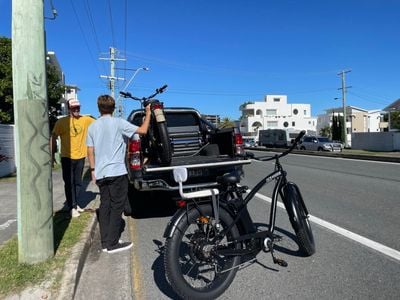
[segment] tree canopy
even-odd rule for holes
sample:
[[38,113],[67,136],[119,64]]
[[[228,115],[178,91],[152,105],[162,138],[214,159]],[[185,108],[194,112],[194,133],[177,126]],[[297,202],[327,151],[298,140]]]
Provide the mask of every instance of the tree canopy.
[[218,126],[218,128],[228,128],[235,127],[235,125],[234,121],[233,121],[227,117],[223,118],[222,120]]
[[[0,37],[0,123],[7,124],[14,124],[13,99],[12,67],[12,52],[11,39],[4,37]],[[50,113],[50,119],[53,119],[60,109],[60,105],[59,101],[61,98],[65,88],[55,67],[47,63],[46,65],[47,87],[47,92],[48,108]],[[51,120],[50,123],[54,123]]]

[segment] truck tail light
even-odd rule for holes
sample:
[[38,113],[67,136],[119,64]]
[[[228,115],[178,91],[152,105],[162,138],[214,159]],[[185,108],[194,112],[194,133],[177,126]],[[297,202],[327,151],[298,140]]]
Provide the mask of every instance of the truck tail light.
[[243,155],[244,153],[244,147],[242,135],[240,133],[236,133],[234,134],[234,138],[235,150],[237,155]]
[[141,162],[141,144],[140,140],[130,140],[129,144],[128,159],[130,169],[139,169],[142,167]]
[[184,200],[180,200],[176,201],[176,203],[177,207],[181,208],[186,206],[186,201]]

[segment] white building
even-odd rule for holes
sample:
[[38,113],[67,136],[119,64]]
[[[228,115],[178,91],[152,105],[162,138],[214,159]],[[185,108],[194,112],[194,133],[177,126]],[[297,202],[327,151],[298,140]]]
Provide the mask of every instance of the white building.
[[244,137],[255,137],[258,141],[258,131],[264,129],[277,129],[300,130],[305,130],[310,134],[316,134],[317,119],[311,116],[311,108],[310,104],[287,104],[287,95],[266,95],[263,102],[248,102],[242,105],[240,109],[242,112],[240,127],[241,132]]
[[[370,111],[360,108],[352,106],[346,106],[346,117],[347,115],[346,125],[347,141],[349,146],[351,146],[351,139],[352,133],[369,132],[380,132],[384,130],[383,116],[384,112],[380,110],[370,110]],[[332,123],[333,115],[338,116],[343,116],[343,108],[339,107],[340,108],[332,108],[325,110],[327,114],[319,115],[318,117],[317,128],[317,132],[320,132],[321,129],[325,127],[332,127]]]

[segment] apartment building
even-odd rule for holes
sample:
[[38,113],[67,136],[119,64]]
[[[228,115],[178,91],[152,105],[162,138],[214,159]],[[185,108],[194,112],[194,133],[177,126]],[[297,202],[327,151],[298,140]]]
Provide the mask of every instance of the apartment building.
[[[349,146],[351,146],[352,133],[369,132],[380,132],[385,130],[385,124],[383,121],[384,116],[384,112],[380,110],[368,110],[352,106],[346,106],[346,127],[347,141]],[[326,110],[325,109],[326,113],[317,117],[317,132],[320,132],[321,129],[328,126],[332,127],[333,116],[343,116],[343,110],[342,106],[337,108],[331,108]],[[387,122],[386,125],[387,128]]]
[[305,130],[310,134],[316,134],[317,118],[311,116],[311,104],[300,104],[296,103],[292,104],[288,103],[287,99],[287,95],[266,95],[263,101],[250,101],[243,104],[240,108],[241,112],[240,125],[241,134],[245,137],[252,137],[258,140],[258,131],[265,129]]

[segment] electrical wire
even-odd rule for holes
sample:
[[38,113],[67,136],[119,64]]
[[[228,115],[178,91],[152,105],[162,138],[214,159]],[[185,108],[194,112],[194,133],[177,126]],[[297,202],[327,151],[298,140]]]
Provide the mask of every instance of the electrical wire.
[[108,0],[109,14],[110,20],[110,24],[112,36],[112,47],[115,47],[115,41],[114,28],[112,14],[111,2],[112,1]]
[[[372,103],[381,105],[385,105],[389,104],[390,100],[385,99],[384,101],[375,101],[368,99],[364,96],[361,94],[355,93],[352,91],[346,91],[350,94],[358,98],[363,100],[363,101]],[[370,97],[372,96],[367,96]]]
[[96,65],[96,61],[95,61],[92,53],[85,35],[80,21],[76,10],[72,0],[70,0],[71,5],[73,10],[79,27],[81,32],[91,59],[97,71],[98,75],[99,76],[97,76],[102,84],[104,83],[100,80],[100,74],[101,74],[97,64]]
[[124,54],[125,58],[124,65],[124,77],[126,82],[126,77],[127,61],[126,57],[127,39],[127,31],[128,25],[127,27],[128,17],[128,12],[127,14],[128,8],[128,4],[127,0],[125,0],[125,10],[124,27]]

